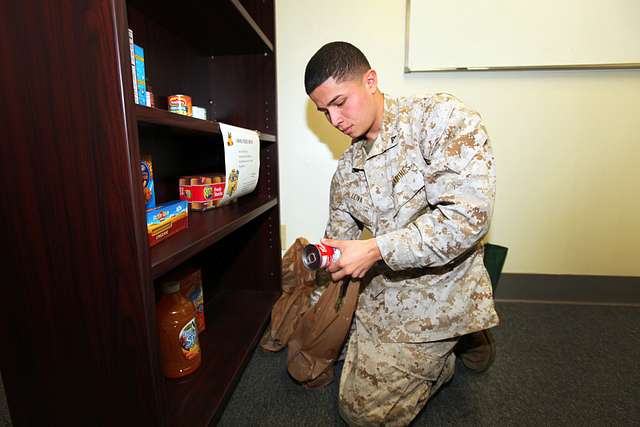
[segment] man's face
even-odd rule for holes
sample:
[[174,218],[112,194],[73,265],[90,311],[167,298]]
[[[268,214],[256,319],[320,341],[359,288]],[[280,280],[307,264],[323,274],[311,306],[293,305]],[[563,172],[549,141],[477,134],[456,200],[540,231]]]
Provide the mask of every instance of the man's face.
[[345,134],[353,138],[358,138],[367,134],[376,119],[376,107],[374,96],[377,90],[377,82],[375,71],[370,70],[362,76],[337,82],[332,76],[319,86],[309,95],[317,107],[318,111],[323,112],[331,124]]

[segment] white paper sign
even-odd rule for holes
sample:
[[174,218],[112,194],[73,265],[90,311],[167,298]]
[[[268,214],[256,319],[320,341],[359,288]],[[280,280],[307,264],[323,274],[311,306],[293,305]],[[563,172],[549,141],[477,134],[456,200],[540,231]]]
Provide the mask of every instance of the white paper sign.
[[226,182],[223,203],[230,200],[251,192],[255,189],[259,177],[260,155],[260,144],[259,137],[257,132],[221,123],[219,123],[222,134],[225,156]]

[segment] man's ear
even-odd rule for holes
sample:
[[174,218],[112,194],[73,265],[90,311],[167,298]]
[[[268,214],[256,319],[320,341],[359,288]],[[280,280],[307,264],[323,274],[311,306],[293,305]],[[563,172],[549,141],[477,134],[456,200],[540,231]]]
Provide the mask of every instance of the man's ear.
[[363,79],[365,86],[370,93],[374,93],[376,92],[378,88],[377,75],[376,71],[372,69],[370,69],[363,75]]

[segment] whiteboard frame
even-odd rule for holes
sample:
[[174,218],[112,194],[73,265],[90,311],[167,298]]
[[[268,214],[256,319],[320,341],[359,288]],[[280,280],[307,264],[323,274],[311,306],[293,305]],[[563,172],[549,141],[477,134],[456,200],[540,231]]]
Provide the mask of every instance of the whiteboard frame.
[[405,46],[404,73],[439,72],[466,71],[511,71],[534,70],[594,70],[617,69],[640,69],[640,63],[633,62],[629,63],[582,64],[543,65],[498,66],[476,67],[434,67],[415,69],[409,67],[410,32],[411,10],[410,4],[412,0],[406,0],[405,11]]

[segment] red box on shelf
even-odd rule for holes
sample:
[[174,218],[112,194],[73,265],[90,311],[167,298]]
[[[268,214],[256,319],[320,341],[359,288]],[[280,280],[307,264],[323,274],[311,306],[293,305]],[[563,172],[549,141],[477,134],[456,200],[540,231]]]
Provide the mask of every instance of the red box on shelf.
[[188,202],[192,210],[197,210],[202,211],[213,208],[221,204],[221,200],[224,196],[225,186],[225,174],[209,174],[211,175],[184,176],[179,178],[179,198]]

